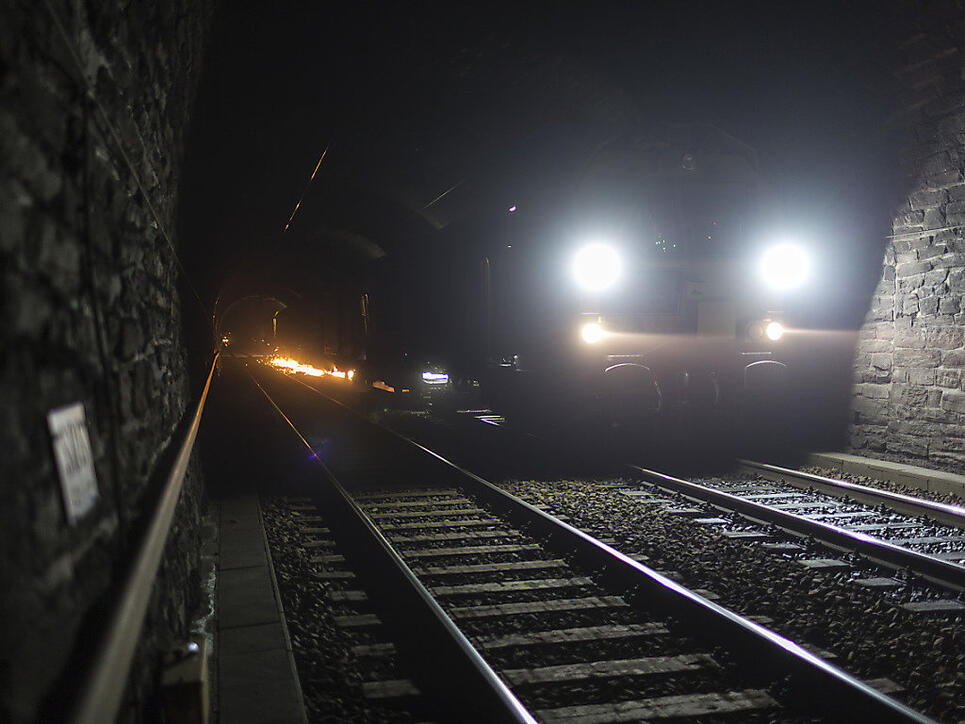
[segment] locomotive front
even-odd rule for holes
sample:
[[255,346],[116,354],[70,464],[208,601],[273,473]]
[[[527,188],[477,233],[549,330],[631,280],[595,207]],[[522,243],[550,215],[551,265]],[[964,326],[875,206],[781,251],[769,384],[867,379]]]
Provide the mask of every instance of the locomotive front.
[[756,265],[682,252],[677,259],[656,257],[594,241],[580,249],[572,259],[572,276],[581,293],[581,304],[570,325],[576,365],[585,384],[611,409],[641,414],[685,408],[702,410],[731,409],[752,401],[776,403],[787,383],[787,359],[784,346],[787,323],[776,296],[759,287],[795,285],[807,272],[807,257],[799,247],[782,243],[765,251]]
[[783,294],[801,285],[808,276],[809,257],[802,248],[788,241],[760,242],[757,232],[761,203],[756,161],[742,144],[722,134],[712,143],[704,139],[700,153],[682,151],[671,143],[652,148],[629,164],[632,171],[616,181],[632,191],[634,212],[616,240],[589,240],[571,251],[569,277],[580,298],[570,325],[575,367],[584,384],[612,415],[731,410],[756,402],[775,405],[787,384],[788,362],[784,346],[788,323],[782,310]]
[[689,420],[781,405],[791,365],[787,342],[794,324],[784,313],[786,297],[804,284],[809,274],[808,254],[790,240],[767,236],[760,231],[779,227],[765,200],[754,150],[716,128],[691,126],[660,142],[623,141],[602,146],[579,172],[563,223],[552,229],[533,229],[484,267],[484,307],[493,323],[487,327],[490,403],[512,415],[540,414],[560,420],[579,418]]

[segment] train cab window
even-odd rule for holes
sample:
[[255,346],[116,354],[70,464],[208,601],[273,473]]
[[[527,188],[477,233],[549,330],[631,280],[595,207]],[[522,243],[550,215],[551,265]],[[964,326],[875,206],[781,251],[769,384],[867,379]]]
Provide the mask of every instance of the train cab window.
[[691,187],[683,197],[685,235],[689,253],[696,256],[723,256],[731,254],[740,247],[744,230],[744,220],[748,214],[749,194],[745,186],[737,184],[702,184]]
[[678,256],[684,252],[684,240],[681,233],[679,195],[673,185],[668,185],[662,188],[649,188],[646,193],[646,199],[641,210],[643,251],[654,256],[665,257]]
[[733,254],[744,241],[744,222],[752,211],[749,207],[752,195],[746,184],[719,180],[709,181],[689,178],[666,184],[663,188],[649,188],[645,193],[645,200],[640,207],[640,235],[643,251],[649,255],[666,258],[702,256],[721,257]]

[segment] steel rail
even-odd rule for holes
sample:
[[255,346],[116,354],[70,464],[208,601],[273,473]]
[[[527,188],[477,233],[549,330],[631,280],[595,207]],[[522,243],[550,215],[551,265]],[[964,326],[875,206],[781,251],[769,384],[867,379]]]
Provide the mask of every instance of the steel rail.
[[736,512],[757,522],[774,525],[800,536],[812,537],[839,550],[857,553],[874,562],[896,570],[910,569],[937,584],[957,592],[965,590],[965,566],[932,557],[856,531],[849,531],[840,527],[770,507],[735,495],[634,465],[629,465],[630,469],[641,475],[652,484],[712,505],[726,511]]
[[628,591],[635,605],[646,608],[654,607],[680,619],[689,619],[698,635],[732,646],[751,666],[773,674],[773,666],[778,666],[792,677],[801,705],[822,709],[830,718],[848,717],[885,722],[929,722],[933,720],[891,698],[806,650],[791,640],[697,594],[580,530],[550,515],[396,431],[373,422],[342,402],[301,381],[284,375],[373,426],[427,454],[446,469],[457,473],[467,481],[466,487],[546,539],[558,554],[578,557],[585,565],[601,570],[606,578]]
[[104,724],[115,721],[127,683],[134,654],[139,641],[147,608],[168,537],[213,376],[219,357],[217,352],[214,357],[199,400],[190,423],[151,517],[147,530],[139,542],[137,553],[130,568],[108,623],[105,636],[94,660],[92,669],[71,720],[75,724]]
[[[393,604],[380,613],[394,620],[400,650],[411,653],[410,660],[424,662],[430,669],[417,679],[421,687],[446,703],[453,720],[538,724],[534,718],[468,640],[411,570],[389,541],[322,460],[320,455],[250,372],[246,370],[254,383],[312,454],[312,459],[319,467],[329,485],[314,487],[312,493],[317,503],[332,513],[330,527],[336,530],[339,537],[350,540],[355,550],[361,551],[357,562],[366,568],[366,584],[383,599]],[[475,696],[476,711],[466,711],[468,696]]]
[[765,478],[804,488],[817,488],[822,492],[841,497],[850,497],[860,502],[876,505],[883,504],[896,511],[905,514],[917,516],[921,515],[944,525],[965,528],[965,507],[952,505],[836,479],[770,464],[744,459],[738,459],[739,470],[760,475]]

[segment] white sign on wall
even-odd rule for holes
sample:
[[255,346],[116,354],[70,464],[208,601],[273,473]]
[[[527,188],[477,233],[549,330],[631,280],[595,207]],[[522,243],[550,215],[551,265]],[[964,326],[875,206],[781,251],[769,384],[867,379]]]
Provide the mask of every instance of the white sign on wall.
[[54,455],[60,479],[68,521],[73,524],[92,508],[98,497],[98,491],[90,443],[83,404],[78,402],[51,410],[48,415],[48,424],[52,439]]

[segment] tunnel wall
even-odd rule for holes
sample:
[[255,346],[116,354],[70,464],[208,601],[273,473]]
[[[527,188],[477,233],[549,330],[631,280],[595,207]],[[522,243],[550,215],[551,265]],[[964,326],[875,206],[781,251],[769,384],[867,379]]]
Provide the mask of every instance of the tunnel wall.
[[[172,251],[179,173],[184,137],[210,11],[206,1],[172,0],[158,3],[80,0],[11,0],[0,11],[0,274],[2,278],[2,316],[0,320],[0,574],[0,722],[61,721],[78,666],[89,656],[103,620],[102,608],[145,525],[162,470],[192,396],[182,347],[178,268]],[[190,613],[198,598],[200,479],[192,465],[135,664],[145,675],[129,684],[133,706],[122,719],[136,719],[154,707],[148,700],[160,649],[186,635]],[[78,401],[84,404],[100,496],[93,510],[72,526],[66,520],[45,417],[52,408]]]
[[965,314],[961,309],[965,286],[965,74],[962,47],[965,42],[965,10],[959,2],[910,3],[909,34],[900,46],[902,62],[895,75],[899,88],[899,109],[895,119],[906,129],[901,168],[908,194],[901,199],[894,217],[892,238],[887,239],[880,280],[857,347],[850,436],[852,450],[959,471],[965,468]]

